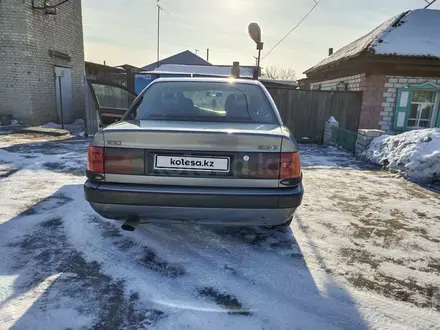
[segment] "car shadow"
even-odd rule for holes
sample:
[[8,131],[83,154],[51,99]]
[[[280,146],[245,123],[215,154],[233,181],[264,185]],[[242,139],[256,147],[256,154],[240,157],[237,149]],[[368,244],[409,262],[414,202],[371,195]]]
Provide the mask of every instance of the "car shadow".
[[291,228],[277,230],[259,227],[233,227],[151,224],[143,225],[134,233],[121,232],[119,223],[104,219],[95,214],[84,199],[81,185],[65,185],[50,196],[29,207],[18,215],[0,224],[0,276],[14,280],[6,289],[12,292],[0,304],[0,321],[11,329],[77,329],[82,328],[105,329],[136,329],[144,327],[169,328],[171,324],[182,324],[181,328],[210,328],[214,319],[217,328],[308,329],[366,329],[367,325],[356,306],[356,302],[345,288],[334,281],[324,265],[312,273],[309,267],[308,256],[304,256]]

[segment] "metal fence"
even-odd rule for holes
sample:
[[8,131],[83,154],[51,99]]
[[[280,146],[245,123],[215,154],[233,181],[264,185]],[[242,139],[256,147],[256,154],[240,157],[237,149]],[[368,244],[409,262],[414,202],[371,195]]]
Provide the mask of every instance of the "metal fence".
[[335,145],[349,152],[354,154],[355,152],[356,143],[357,137],[357,132],[355,132],[340,128],[336,127],[333,127],[332,130],[331,134],[330,143],[331,144]]

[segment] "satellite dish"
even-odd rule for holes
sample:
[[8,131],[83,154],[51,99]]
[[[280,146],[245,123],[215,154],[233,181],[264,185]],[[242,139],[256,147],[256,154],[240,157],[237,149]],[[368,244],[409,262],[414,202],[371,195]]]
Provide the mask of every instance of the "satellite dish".
[[248,29],[249,35],[254,42],[258,44],[261,43],[261,30],[260,26],[256,23],[251,23],[250,25],[249,23]]

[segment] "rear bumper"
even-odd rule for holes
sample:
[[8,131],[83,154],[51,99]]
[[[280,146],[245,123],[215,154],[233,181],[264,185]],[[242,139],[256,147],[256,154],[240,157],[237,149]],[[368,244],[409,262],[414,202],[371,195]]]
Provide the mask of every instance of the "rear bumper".
[[281,224],[289,220],[297,208],[301,205],[303,193],[302,184],[295,188],[265,189],[227,188],[179,187],[168,187],[125,184],[95,183],[89,180],[84,186],[85,198],[96,212],[108,218],[123,219],[129,216],[138,216],[142,218],[147,218],[149,222],[192,222],[208,224],[230,224],[241,225],[245,224],[262,225],[274,225]]

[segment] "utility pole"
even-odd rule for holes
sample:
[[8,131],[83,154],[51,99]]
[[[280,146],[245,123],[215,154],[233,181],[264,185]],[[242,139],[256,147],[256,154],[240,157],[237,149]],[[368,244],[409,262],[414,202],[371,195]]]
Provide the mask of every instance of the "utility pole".
[[170,13],[159,5],[159,1],[161,0],[157,0],[157,67],[161,66],[160,65],[160,15],[161,11],[163,11],[170,15],[171,15]]
[[207,56],[205,57],[207,57],[206,61],[209,62],[210,49],[208,47],[207,49]]
[[159,1],[161,0],[157,0],[157,25],[158,23],[157,28],[157,67],[161,66],[160,65],[160,14],[161,8],[159,4]]

